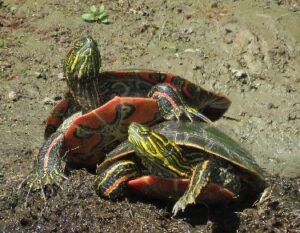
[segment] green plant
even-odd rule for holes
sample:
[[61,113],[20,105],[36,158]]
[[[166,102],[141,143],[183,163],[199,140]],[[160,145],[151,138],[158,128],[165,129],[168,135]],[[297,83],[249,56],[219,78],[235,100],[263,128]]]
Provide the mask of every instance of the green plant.
[[100,5],[97,9],[97,6],[93,5],[92,5],[89,12],[83,14],[81,17],[84,21],[91,22],[95,22],[105,24],[109,24],[110,22],[104,8],[104,5]]

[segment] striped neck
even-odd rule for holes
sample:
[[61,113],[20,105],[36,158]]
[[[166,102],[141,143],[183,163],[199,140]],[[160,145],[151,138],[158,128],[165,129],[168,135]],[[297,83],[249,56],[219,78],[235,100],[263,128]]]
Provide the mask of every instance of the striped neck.
[[73,97],[78,103],[81,106],[83,113],[87,112],[100,106],[104,103],[101,101],[101,97],[99,92],[97,88],[98,87],[97,83],[98,83],[96,79],[88,79],[90,80],[79,81],[73,85],[70,84],[70,89]]

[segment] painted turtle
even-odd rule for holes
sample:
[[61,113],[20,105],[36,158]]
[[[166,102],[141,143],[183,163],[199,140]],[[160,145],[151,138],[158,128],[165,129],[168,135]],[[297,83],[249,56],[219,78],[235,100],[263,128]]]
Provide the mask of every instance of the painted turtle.
[[[186,190],[173,207],[173,212],[175,216],[179,210],[183,211],[188,204],[194,203],[198,198],[214,202],[246,195],[251,189],[251,197],[256,192],[261,191],[265,186],[262,169],[256,164],[252,156],[238,143],[225,134],[212,124],[196,121],[192,122],[178,121],[167,121],[156,125],[152,129],[137,123],[131,123],[128,132],[128,140],[115,148],[97,168],[97,177],[95,183],[96,189],[100,196],[115,199],[123,195],[124,189],[129,188],[147,195],[159,195],[163,198],[167,195],[175,196]],[[183,178],[191,180],[186,188],[188,182],[182,180],[177,183],[173,178]],[[142,175],[152,175],[147,177]]]
[[[124,71],[111,71],[99,73],[101,61],[97,43],[90,37],[86,37],[76,42],[73,47],[67,54],[64,61],[64,73],[68,83],[69,91],[65,98],[55,106],[47,120],[45,135],[46,140],[39,152],[35,161],[34,174],[28,177],[29,188],[38,188],[56,181],[63,176],[60,161],[62,157],[69,163],[78,167],[94,167],[104,159],[105,154],[126,138],[128,125],[132,122],[137,122],[152,126],[163,118],[169,119],[173,116],[178,117],[184,113],[190,118],[194,115],[206,120],[216,120],[226,111],[231,102],[226,98],[205,90],[198,86],[170,73],[164,73],[144,70]],[[161,95],[162,89],[169,89],[165,93]],[[149,92],[152,97],[146,97]],[[181,102],[176,106],[176,101]]]
[[173,86],[180,91],[184,101],[212,120],[218,120],[227,110],[231,103],[229,99],[224,96],[208,91],[178,76],[171,73],[166,73],[150,70],[123,70],[99,72],[101,63],[101,59],[97,44],[91,37],[85,37],[75,42],[73,46],[66,55],[63,64],[65,77],[66,77],[69,90],[66,94],[66,98],[55,105],[47,119],[45,133],[45,138],[48,138],[60,125],[65,119],[74,113],[81,110],[86,113],[101,106],[117,96],[132,97],[146,97],[152,87],[159,83],[167,83]]

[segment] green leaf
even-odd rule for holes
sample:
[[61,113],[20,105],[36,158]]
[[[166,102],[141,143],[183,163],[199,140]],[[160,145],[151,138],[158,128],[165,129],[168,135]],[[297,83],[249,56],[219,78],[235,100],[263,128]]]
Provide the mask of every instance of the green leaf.
[[102,12],[103,14],[105,10],[104,5],[100,5],[99,10],[100,15]]
[[91,13],[86,13],[84,14],[80,17],[84,20],[89,22],[96,21],[96,20],[95,16]]
[[105,14],[107,13],[104,12],[104,13],[97,15],[97,19],[107,18],[109,16]]
[[90,11],[88,13],[84,13],[81,17],[84,21],[91,22],[95,22],[95,21],[99,23],[107,24],[111,23],[108,18],[108,15],[106,14],[104,5],[103,4],[98,7],[96,5],[92,5],[90,8]]
[[93,4],[90,8],[90,10],[92,13],[96,13],[97,11],[97,7],[94,5]]
[[110,24],[111,23],[107,17],[103,19],[96,21],[99,23],[106,24]]

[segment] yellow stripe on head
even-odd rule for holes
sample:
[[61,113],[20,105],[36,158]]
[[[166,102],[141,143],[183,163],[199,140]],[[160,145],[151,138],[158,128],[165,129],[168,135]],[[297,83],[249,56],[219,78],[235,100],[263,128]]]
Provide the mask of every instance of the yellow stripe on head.
[[78,61],[80,54],[77,53],[73,62],[71,66],[71,71],[73,72],[78,62]]

